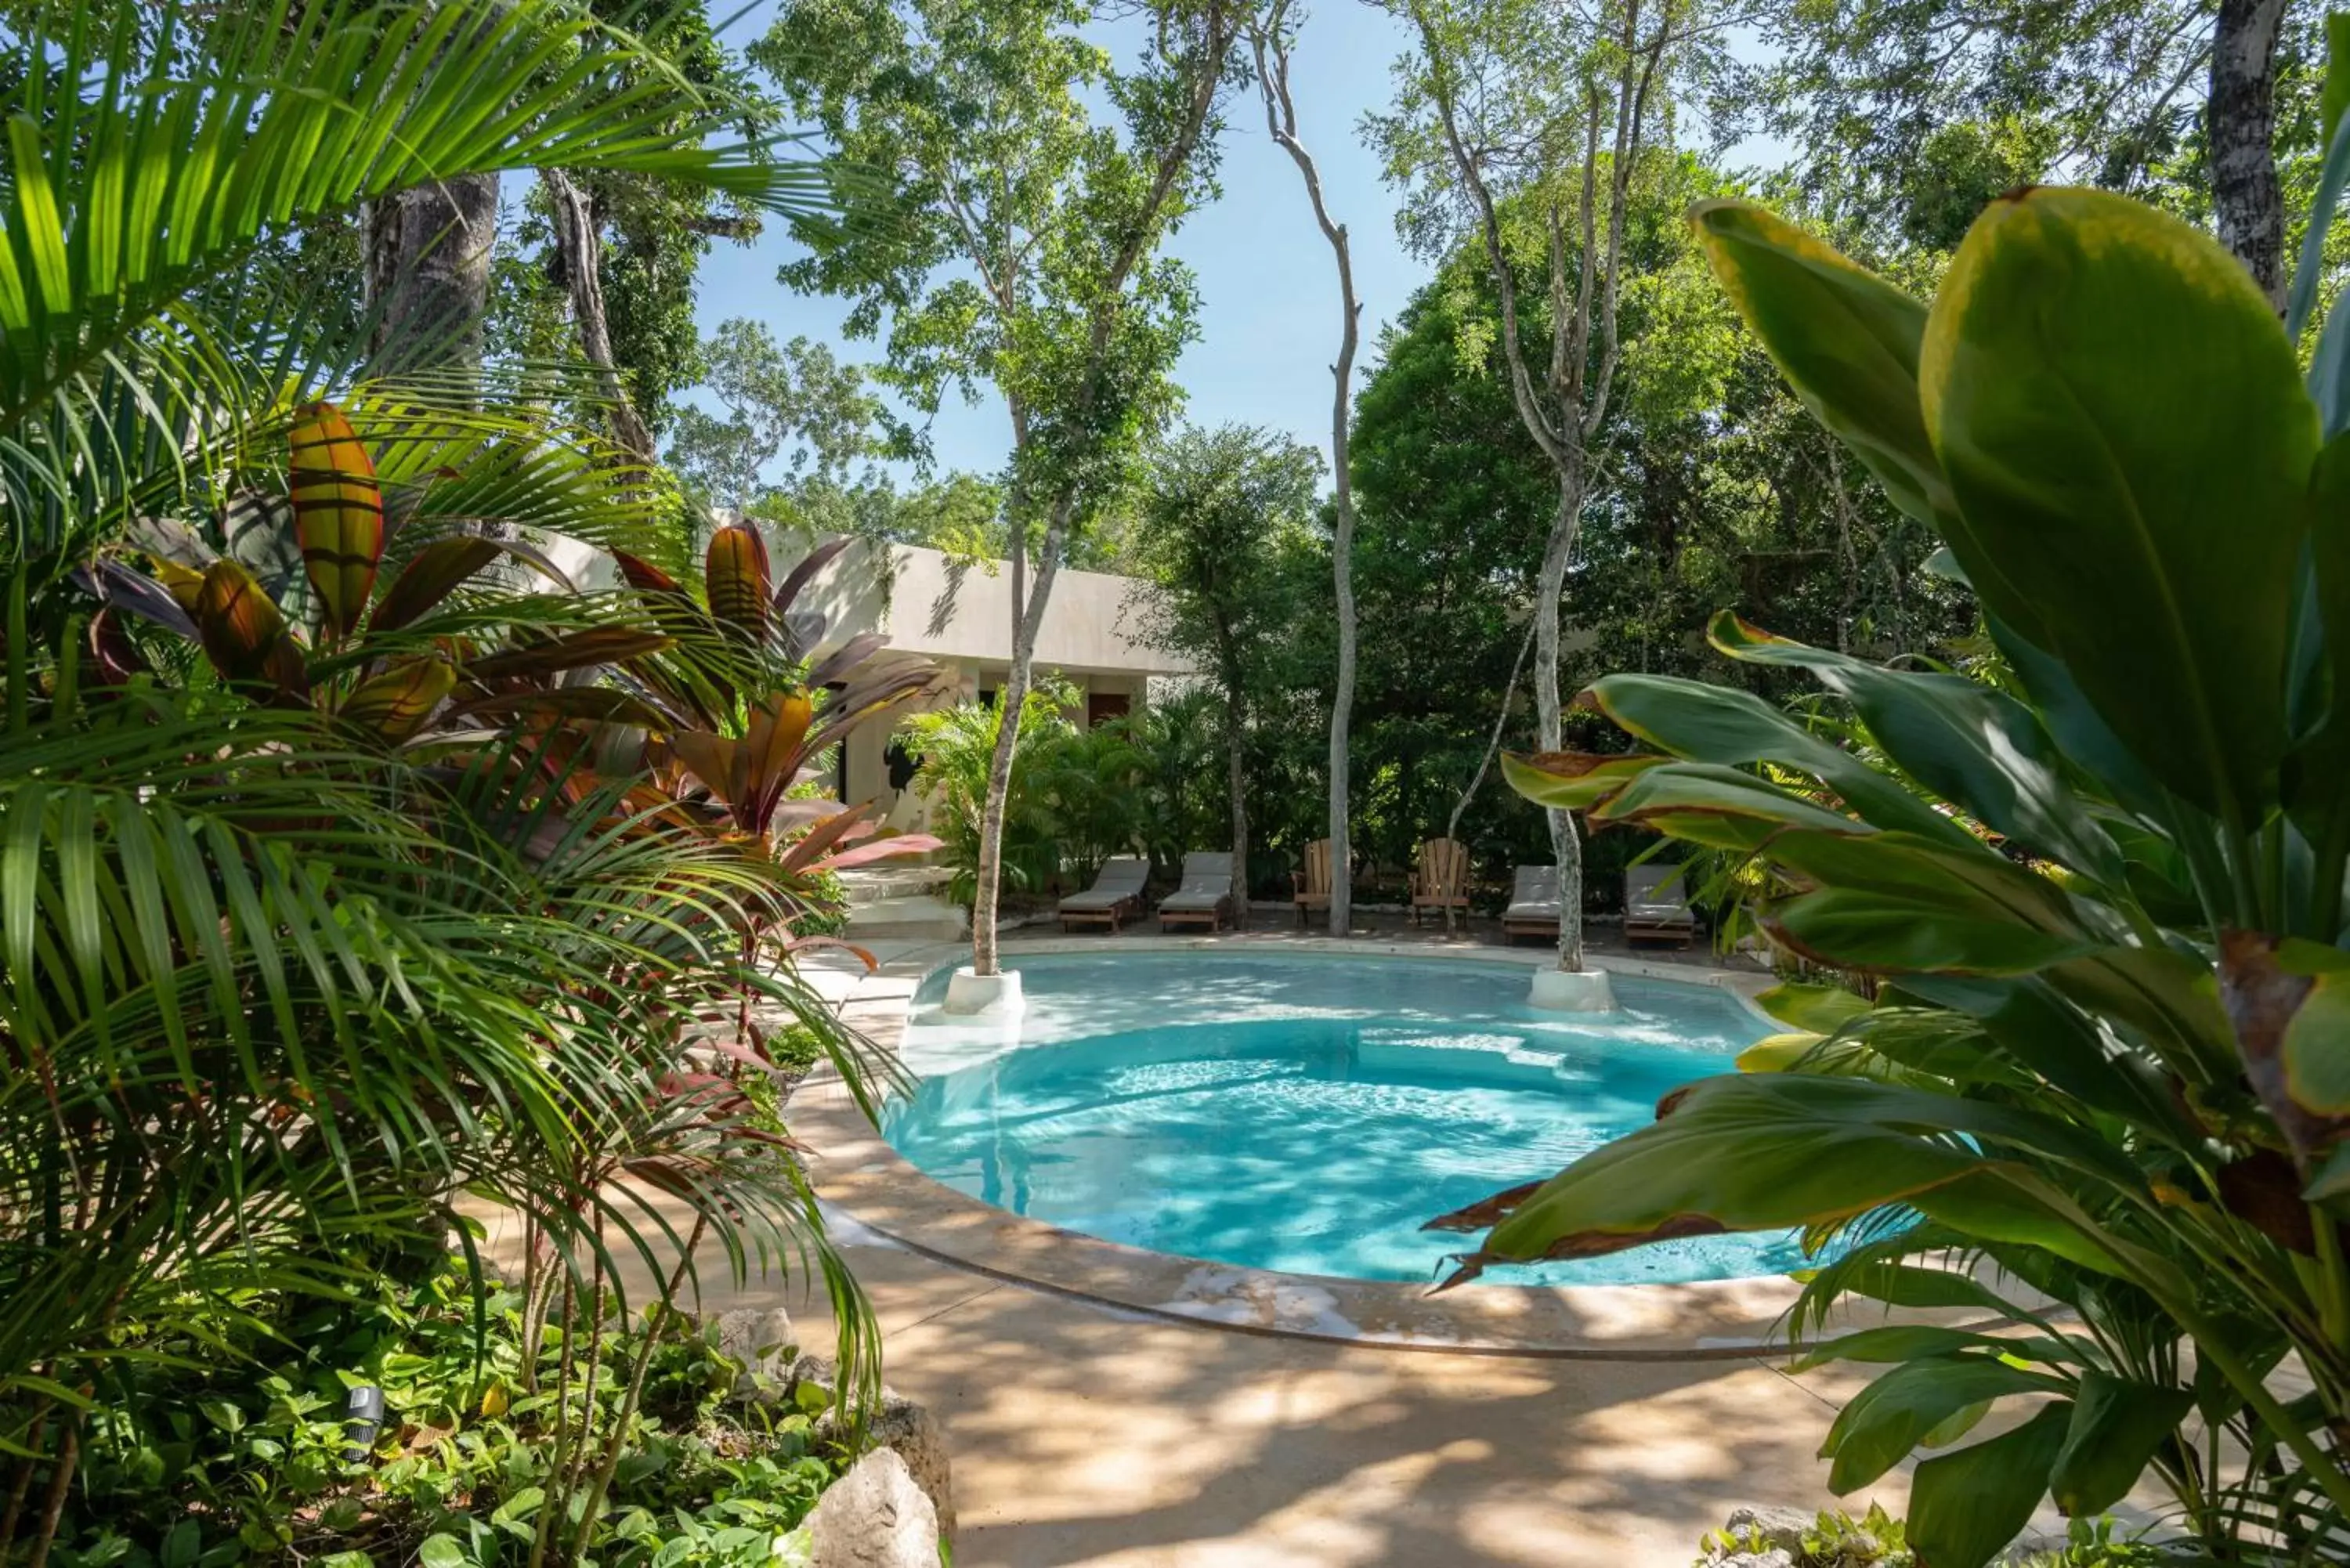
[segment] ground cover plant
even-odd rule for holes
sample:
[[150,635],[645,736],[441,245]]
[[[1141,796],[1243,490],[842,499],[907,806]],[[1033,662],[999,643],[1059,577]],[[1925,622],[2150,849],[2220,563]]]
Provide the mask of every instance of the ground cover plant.
[[[736,1397],[744,1369],[717,1350],[715,1333],[660,1306],[625,1324],[610,1296],[566,1334],[528,1332],[526,1292],[496,1283],[477,1299],[471,1268],[458,1255],[409,1286],[384,1282],[370,1295],[335,1303],[298,1303],[236,1353],[128,1368],[88,1425],[80,1480],[64,1501],[49,1560],[62,1568],[179,1568],[284,1560],[352,1568],[405,1562],[440,1568],[586,1557],[614,1565],[786,1563],[805,1558],[805,1515],[848,1459],[844,1426],[816,1421],[833,1407],[828,1386],[768,1382],[753,1399]],[[590,1509],[581,1490],[608,1447],[617,1455],[604,1496]],[[355,1388],[380,1394],[380,1414],[356,1424],[347,1415]],[[628,1399],[632,1367],[645,1363],[638,1399]]]

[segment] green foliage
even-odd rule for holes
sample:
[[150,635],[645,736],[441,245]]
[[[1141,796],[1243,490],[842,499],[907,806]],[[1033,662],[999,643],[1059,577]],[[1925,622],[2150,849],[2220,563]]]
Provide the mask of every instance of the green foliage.
[[[908,750],[920,759],[911,787],[933,803],[932,829],[942,842],[944,861],[953,869],[948,897],[967,905],[975,898],[982,812],[986,795],[989,768],[1001,728],[1001,716],[994,705],[968,701],[908,717],[898,732]],[[1024,701],[1005,813],[1003,874],[1006,885],[1022,891],[1041,892],[1059,867],[1058,841],[1045,803],[1033,785],[1039,756],[1075,730],[1064,714],[1072,694],[1047,685],[1031,691]]]
[[[1904,1522],[1887,1514],[1880,1505],[1872,1504],[1861,1520],[1837,1511],[1823,1511],[1803,1532],[1795,1568],[1914,1568],[1917,1560],[1907,1545]],[[1736,1532],[1726,1529],[1709,1532],[1700,1543],[1708,1555],[1700,1559],[1696,1568],[1708,1568],[1720,1555],[1738,1552],[1762,1553],[1773,1548],[1774,1541],[1757,1528]]]
[[[2042,189],[2004,198],[1976,222],[1930,308],[1762,213],[1713,206],[1694,214],[1727,287],[1799,395],[1947,545],[1981,597],[2012,689],[1873,663],[1717,618],[1711,640],[1728,658],[1807,673],[1848,711],[1866,755],[1722,689],[1658,677],[1608,676],[1590,698],[1649,752],[1636,758],[1513,760],[1513,782],[1534,797],[1753,857],[1785,880],[1761,922],[1784,949],[1880,981],[1873,1003],[1823,1016],[1804,992],[1775,999],[1796,1033],[1678,1096],[1656,1124],[1586,1158],[1509,1208],[1469,1265],[1614,1250],[1661,1234],[1797,1224],[1853,1248],[1810,1276],[1799,1329],[1844,1299],[1968,1307],[2011,1335],[1894,1324],[1826,1341],[1812,1356],[1891,1366],[1840,1414],[1825,1447],[1838,1490],[1866,1485],[1918,1449],[1908,1536],[1936,1568],[1975,1568],[2005,1545],[2045,1498],[2076,1517],[2100,1512],[2147,1475],[2171,1490],[2182,1529],[2226,1562],[2332,1562],[2350,1545],[2350,1459],[2340,1445],[2350,1381],[2342,1172],[2350,1162],[2338,1013],[2350,810],[2334,750],[2350,718],[2334,462],[2341,339],[2330,323],[2304,389],[2293,347],[2243,269],[2207,237],[2147,208],[2095,192]],[[1994,1438],[1962,1441],[1985,1411],[2013,1401],[2031,1414]],[[2270,1386],[2291,1359],[2307,1392]]]
[[[779,345],[763,322],[731,317],[701,347],[702,378],[725,410],[723,418],[691,405],[679,410],[666,459],[697,494],[711,504],[769,515],[778,504],[764,498],[779,487],[787,497],[804,485],[838,487],[885,448],[879,428],[886,408],[867,389],[861,369],[837,362],[827,347],[799,336]],[[780,459],[786,465],[780,484],[768,472]]]
[[[821,1390],[772,1410],[731,1400],[741,1369],[716,1351],[713,1334],[667,1314],[650,1326],[605,1302],[593,1383],[586,1374],[587,1339],[525,1334],[525,1295],[500,1285],[478,1300],[463,1262],[452,1259],[412,1287],[380,1286],[373,1297],[328,1308],[257,1300],[265,1328],[190,1359],[157,1362],[121,1372],[86,1432],[80,1478],[50,1560],[71,1568],[185,1568],[244,1561],[414,1561],[435,1568],[521,1563],[531,1553],[566,1446],[621,1438],[620,1461],[587,1542],[597,1562],[643,1568],[656,1561],[764,1566],[849,1456],[814,1425],[831,1403]],[[370,1449],[355,1458],[344,1415],[348,1389],[380,1387],[387,1413]],[[641,1401],[626,1400],[627,1368],[650,1347]]]

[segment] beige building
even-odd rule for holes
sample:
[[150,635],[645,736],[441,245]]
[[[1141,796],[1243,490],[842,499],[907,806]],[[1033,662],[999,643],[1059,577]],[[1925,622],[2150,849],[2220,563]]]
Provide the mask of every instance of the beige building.
[[[960,564],[936,549],[859,542],[850,545],[801,593],[795,608],[815,610],[827,618],[821,643],[828,648],[868,630],[885,636],[889,649],[923,655],[941,666],[949,682],[934,705],[993,696],[1008,675],[1014,621],[1011,574],[1005,563]],[[1129,576],[1064,569],[1057,574],[1040,629],[1035,668],[1076,688],[1079,695],[1069,717],[1087,726],[1143,707],[1154,679],[1190,676],[1194,669],[1185,658],[1142,641],[1133,606],[1150,587]],[[841,798],[853,802],[876,799],[897,828],[923,826],[923,807],[904,788],[911,760],[893,750],[888,727],[873,723],[852,732],[842,758]]]

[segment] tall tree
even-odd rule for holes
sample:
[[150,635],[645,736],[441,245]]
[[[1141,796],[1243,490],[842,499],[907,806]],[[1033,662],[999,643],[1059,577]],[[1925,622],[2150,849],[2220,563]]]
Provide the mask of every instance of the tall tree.
[[[2272,296],[2281,302],[2287,215],[2279,181],[2280,127],[2294,121],[2298,105],[2279,105],[2279,88],[2314,95],[2323,8],[2315,0],[1997,0],[1959,6],[1943,0],[1822,0],[1770,9],[1759,17],[1767,53],[1725,74],[1714,117],[1725,139],[1766,128],[1802,148],[1799,168],[1809,196],[1831,202],[1829,217],[1864,231],[1945,200],[1939,182],[1960,172],[1951,217],[1970,221],[1986,200],[2011,186],[2050,180],[2091,182],[2174,206],[2211,225]],[[1937,225],[1942,249],[1964,228],[1961,222]]]
[[1304,11],[1285,0],[1274,0],[1268,13],[1251,27],[1251,41],[1269,133],[1298,167],[1316,223],[1334,253],[1342,311],[1339,353],[1332,368],[1334,387],[1331,460],[1334,483],[1332,567],[1337,632],[1336,665],[1329,729],[1328,827],[1331,843],[1328,929],[1343,937],[1351,930],[1350,733],[1357,673],[1357,607],[1352,580],[1352,553],[1356,521],[1349,451],[1354,359],[1358,347],[1360,306],[1355,291],[1348,232],[1329,212],[1316,162],[1300,139],[1290,71],[1291,51]]
[[700,347],[703,381],[723,409],[723,416],[689,403],[677,411],[667,458],[689,484],[712,504],[753,511],[780,483],[843,484],[866,462],[886,450],[885,408],[858,366],[840,362],[827,345],[799,336],[780,343],[764,323],[746,317],[729,317]]
[[[1540,744],[1547,752],[1561,746],[1559,605],[1592,482],[1595,442],[1605,424],[1621,353],[1619,325],[1627,197],[1646,140],[1663,109],[1668,63],[1690,36],[1690,0],[1607,0],[1593,17],[1526,0],[1404,0],[1420,45],[1402,64],[1397,109],[1376,122],[1394,177],[1413,189],[1415,237],[1441,255],[1463,223],[1481,240],[1498,297],[1503,356],[1519,418],[1554,471],[1557,499],[1535,588],[1535,691]],[[1504,200],[1513,215],[1537,223],[1544,257],[1551,337],[1542,374],[1532,369],[1513,254],[1520,240],[1505,222]],[[1548,816],[1566,919],[1560,921],[1559,968],[1578,972],[1584,966],[1581,838],[1568,811],[1553,808]]]
[[[850,196],[843,217],[795,224],[811,253],[781,269],[787,285],[849,296],[851,334],[889,333],[881,379],[923,410],[936,410],[947,392],[993,384],[1010,410],[1013,446],[1006,476],[1015,621],[980,845],[972,967],[983,977],[998,972],[995,920],[1004,805],[1038,631],[1067,546],[1129,483],[1145,442],[1173,409],[1172,362],[1193,328],[1189,274],[1156,251],[1163,238],[1212,187],[1217,108],[1243,18],[1232,0],[1152,0],[1140,62],[1124,71],[1085,36],[1090,7],[1060,0],[788,0],[752,57],[776,75],[794,110],[812,120],[846,163],[883,176]],[[1091,105],[1107,102],[1118,123],[1097,123]],[[1026,580],[1031,535],[1038,543],[1033,583]]]
[[1316,452],[1262,429],[1229,425],[1211,431],[1186,431],[1168,442],[1153,462],[1142,508],[1145,561],[1157,591],[1134,606],[1146,636],[1158,644],[1193,655],[1213,676],[1223,700],[1234,882],[1245,907],[1250,833],[1246,783],[1253,701],[1279,649],[1293,637],[1299,618],[1286,590],[1295,576],[1284,568],[1307,548],[1320,467]]

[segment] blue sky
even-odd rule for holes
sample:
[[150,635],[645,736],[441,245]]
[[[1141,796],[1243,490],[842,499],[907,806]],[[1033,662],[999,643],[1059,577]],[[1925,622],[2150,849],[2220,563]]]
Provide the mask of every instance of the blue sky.
[[[1199,332],[1175,372],[1188,397],[1186,418],[1202,426],[1238,421],[1284,431],[1327,454],[1332,363],[1341,324],[1332,254],[1314,222],[1295,166],[1266,134],[1260,102],[1253,91],[1228,105],[1220,202],[1190,216],[1167,248],[1193,269],[1200,294]],[[1333,215],[1347,225],[1365,328],[1357,386],[1382,325],[1397,314],[1430,269],[1405,251],[1394,229],[1397,192],[1381,181],[1378,159],[1358,139],[1360,115],[1388,102],[1391,63],[1403,47],[1405,29],[1387,13],[1343,0],[1327,0],[1306,24],[1293,59],[1293,86],[1304,143],[1316,157]],[[775,267],[795,249],[776,224],[754,245],[717,245],[702,265],[697,313],[705,334],[732,316],[760,318],[781,338],[802,335],[829,342],[849,362],[878,359],[880,346],[843,338],[844,301],[792,293],[775,280]],[[931,427],[937,466],[993,472],[1006,461],[1011,433],[1002,404],[992,397],[974,408],[950,404]],[[723,36],[739,48],[764,28],[767,6],[737,19]]]

